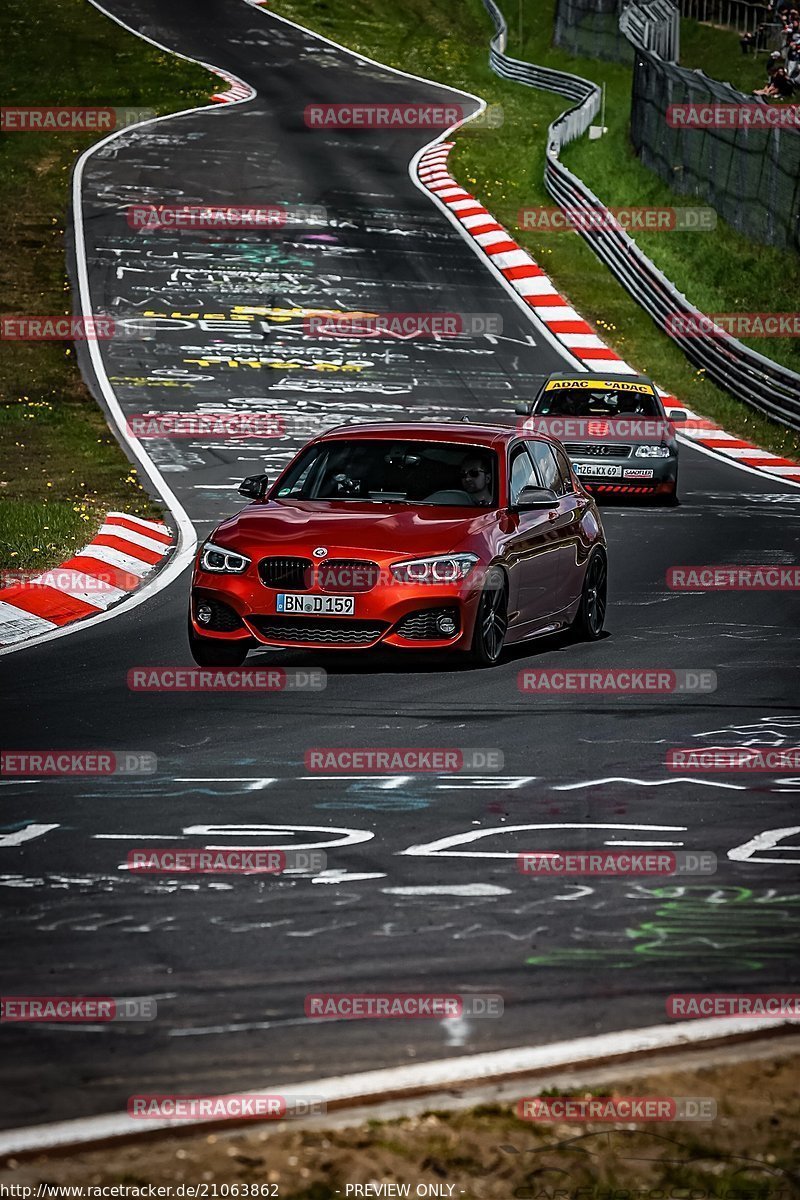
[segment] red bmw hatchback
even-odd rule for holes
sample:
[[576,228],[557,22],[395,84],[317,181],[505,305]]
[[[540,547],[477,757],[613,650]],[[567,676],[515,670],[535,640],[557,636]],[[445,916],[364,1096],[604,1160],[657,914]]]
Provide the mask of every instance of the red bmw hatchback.
[[581,638],[596,639],[602,634],[606,605],[607,551],[598,508],[575,475],[560,443],[545,437],[523,437],[510,428],[464,424],[394,423],[338,427],[307,443],[271,485],[265,475],[246,478],[239,491],[253,502],[217,527],[198,552],[192,580],[189,637],[193,657],[201,665],[239,665],[255,645],[362,651],[380,644],[408,650],[466,651],[480,665],[494,664],[505,646],[571,627]]

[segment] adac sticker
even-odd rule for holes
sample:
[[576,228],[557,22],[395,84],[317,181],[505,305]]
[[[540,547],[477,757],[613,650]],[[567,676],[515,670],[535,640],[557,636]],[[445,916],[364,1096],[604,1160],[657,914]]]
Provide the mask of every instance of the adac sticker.
[[651,385],[644,383],[615,380],[603,380],[595,378],[577,379],[551,380],[546,383],[545,390],[550,390],[570,388],[598,390],[623,391],[651,394],[655,394],[654,389]]

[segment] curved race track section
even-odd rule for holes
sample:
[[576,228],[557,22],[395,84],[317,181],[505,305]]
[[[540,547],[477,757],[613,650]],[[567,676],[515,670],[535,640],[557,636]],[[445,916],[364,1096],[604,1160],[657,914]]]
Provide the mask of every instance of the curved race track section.
[[[610,637],[589,647],[551,639],[510,655],[492,672],[388,656],[312,659],[297,653],[258,653],[252,662],[328,669],[325,692],[148,694],[128,690],[127,673],[134,666],[186,664],[186,574],[132,613],[3,659],[5,748],[100,748],[153,753],[158,767],[152,775],[3,780],[0,873],[7,950],[0,967],[5,991],[67,995],[156,996],[157,1021],[80,1027],[21,1025],[3,1041],[7,1080],[0,1119],[5,1127],[122,1109],[130,1092],[217,1092],[662,1023],[669,992],[786,989],[798,984],[796,867],[797,779],[785,774],[681,776],[662,765],[669,747],[795,744],[800,723],[792,708],[798,605],[792,592],[679,593],[665,587],[670,565],[787,562],[797,537],[800,492],[685,448],[679,509],[605,508],[611,560]],[[343,419],[503,418],[564,360],[408,175],[408,162],[431,135],[312,132],[303,123],[304,106],[317,101],[453,99],[453,92],[392,73],[237,0],[118,0],[112,11],[153,40],[219,66],[256,87],[256,99],[158,122],[115,138],[85,163],[83,211],[94,309],[142,318],[145,336],[103,343],[104,368],[126,414],[201,410],[222,403],[231,411],[283,414],[290,436],[261,442],[150,441],[149,450],[200,534],[239,505],[235,485],[248,472],[279,467],[307,435]],[[327,852],[327,871],[271,878],[135,876],[120,867],[133,847],[182,845],[312,845]],[[535,879],[516,872],[517,851],[607,845],[713,851],[718,873],[684,880]],[[502,337],[337,344],[303,336],[303,311],[327,308],[500,314]],[[304,997],[310,992],[491,992],[505,999],[502,1019],[314,1022],[304,1016]],[[312,747],[495,747],[505,758],[499,775],[319,776],[306,771],[305,754]],[[128,205],[219,202],[324,207],[327,221],[248,235],[135,231],[126,220]],[[717,691],[697,694],[534,696],[518,690],[518,672],[524,668],[651,667],[717,671]]]

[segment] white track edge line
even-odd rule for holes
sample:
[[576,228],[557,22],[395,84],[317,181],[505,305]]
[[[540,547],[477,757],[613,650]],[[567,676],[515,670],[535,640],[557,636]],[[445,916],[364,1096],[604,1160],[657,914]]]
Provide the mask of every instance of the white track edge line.
[[[417,169],[420,158],[432,147],[485,110],[487,102],[477,97],[473,98],[480,99],[481,107],[475,114],[453,126],[416,153],[409,164],[409,175],[413,184],[440,209],[486,268],[500,284],[539,334],[549,343],[569,367],[585,372],[589,369],[585,362],[572,355],[526,303],[511,281],[506,278],[456,215],[418,176]],[[520,246],[533,265],[540,265]],[[553,293],[560,296],[554,283]],[[492,219],[497,220],[491,212],[487,210]],[[516,241],[510,231],[509,238]]]
[[[416,80],[477,102],[479,106],[476,112],[449,127],[415,153],[408,166],[408,174],[415,187],[436,204],[470,247],[533,325],[570,366],[574,363],[577,370],[587,371],[586,364],[574,357],[535,316],[500,270],[493,265],[469,236],[453,213],[425,185],[417,175],[417,165],[420,158],[464,125],[479,116],[486,110],[487,104],[483,98],[448,84],[404,71],[380,62],[340,44],[332,39],[249,0],[242,1],[271,19],[280,21],[331,45],[360,61],[371,64],[408,79]],[[492,220],[497,219],[490,213]]]
[[[249,0],[242,0],[249,6],[273,19],[285,23],[335,47],[360,61],[367,62],[409,79],[415,79],[469,98],[478,102],[480,106],[475,113],[450,127],[417,151],[410,162],[408,170],[412,183],[430,199],[445,215],[483,264],[494,276],[533,325],[568,364],[573,361],[579,371],[589,372],[589,366],[570,353],[524,301],[512,284],[491,261],[474,240],[455,214],[426,185],[418,174],[418,165],[421,158],[469,121],[480,115],[486,108],[486,102],[479,96],[443,83],[389,66],[340,44],[332,39]],[[682,444],[692,446],[720,462],[751,472],[763,480],[765,476],[792,487],[800,487],[800,483],[781,479],[758,469],[749,467],[687,439],[678,438]],[[540,267],[549,280],[549,274],[529,255],[531,262]],[[484,209],[492,220],[498,220],[489,208]],[[585,321],[585,317],[579,313],[579,318]],[[477,197],[475,201],[485,207]],[[675,397],[678,406],[681,398]],[[556,294],[561,295],[553,284]],[[509,231],[509,237],[516,240]]]
[[[192,521],[163,476],[137,439],[130,437],[126,428],[126,419],[109,379],[97,343],[88,339],[87,346],[94,370],[110,416],[122,441],[126,444],[172,515],[178,530],[177,548],[168,563],[147,583],[112,608],[26,640],[0,648],[0,658],[84,630],[130,611],[163,590],[181,574],[193,557],[197,539]],[[234,105],[248,102],[258,94],[249,84],[228,72],[227,76],[248,88],[248,95],[223,105],[212,103],[144,120],[113,132],[84,151],[75,165],[72,181],[73,224],[75,236],[75,256],[78,275],[80,308],[85,317],[92,313],[85,248],[82,197],[83,170],[88,159],[98,150],[122,134],[160,122],[191,114],[224,111]],[[97,0],[89,0],[93,7],[130,33],[167,53],[201,66],[219,78],[222,69],[174,50],[141,33],[104,8]]]
[[753,474],[763,482],[767,480],[792,488],[800,488],[800,482],[784,478],[776,475],[772,475],[765,469],[754,468],[737,460],[730,458],[723,453],[708,447],[697,441],[678,434],[677,439],[680,444],[690,447],[712,458],[718,462],[722,462],[739,470]]
[[[798,1022],[768,1018],[709,1018],[690,1022],[625,1030],[532,1047],[522,1047],[283,1085],[279,1090],[274,1085],[242,1094],[249,1096],[278,1091],[293,1094],[322,1096],[327,1103],[382,1101],[388,1094],[429,1092],[492,1081],[536,1071],[598,1064],[604,1059],[650,1054],[658,1051],[777,1028],[796,1027]],[[0,1132],[0,1156],[43,1152],[151,1132],[205,1127],[214,1119],[149,1119],[144,1123],[121,1112]]]
[[[70,624],[20,643],[0,648],[0,657],[59,638],[111,619],[133,609],[172,582],[188,564],[196,545],[196,535],[191,520],[155,465],[139,444],[125,433],[124,416],[103,367],[98,380],[106,396],[105,382],[114,404],[107,399],[118,429],[169,508],[178,525],[179,533],[178,550],[170,562],[150,581],[125,601],[102,613]],[[445,84],[395,68],[352,50],[319,33],[248,0],[242,0],[254,9],[336,47],[358,60],[378,66],[390,72],[462,95],[477,101],[481,105],[475,113],[450,127],[419,150],[409,164],[408,170],[412,183],[438,206],[483,264],[504,288],[531,323],[568,363],[571,358],[579,370],[588,371],[587,365],[570,354],[523,300],[513,287],[476,244],[454,213],[427,188],[417,174],[417,165],[421,156],[486,109],[486,102],[480,97]],[[76,258],[80,277],[87,264],[77,256],[78,230],[80,225],[81,251],[85,248],[79,183],[86,160],[98,149],[125,131],[199,112],[212,112],[223,107],[213,103],[142,121],[115,132],[87,149],[77,162],[73,177],[73,197],[78,194],[78,206],[73,202],[73,217],[76,234]],[[202,66],[216,75],[221,69],[201,60],[194,59],[159,43],[129,26],[94,0],[88,0],[96,9],[134,35],[168,53]],[[765,472],[747,466],[681,437],[682,444],[691,446],[716,459],[764,479]],[[253,94],[229,104],[239,104],[252,100],[257,92],[240,80]],[[800,483],[773,477],[788,487],[800,487]],[[92,312],[84,304],[81,295],[84,316]],[[89,340],[90,355],[98,347]]]
[[[490,271],[534,326],[567,362],[573,361],[578,370],[588,372],[589,368],[585,362],[572,355],[524,301],[513,285],[490,260],[475,243],[469,232],[450,209],[432,193],[418,175],[417,169],[420,158],[486,109],[486,101],[481,97],[448,84],[396,68],[353,50],[320,33],[268,9],[252,0],[242,0],[250,7],[274,20],[279,21],[337,48],[359,61],[369,63],[408,79],[413,79],[477,101],[480,107],[470,116],[448,128],[417,151],[409,163],[408,170],[412,183],[436,204],[483,263]],[[766,472],[745,465],[687,439],[678,438],[682,444],[693,446],[717,460],[754,474],[763,480]],[[155,45],[188,61],[197,62],[213,73],[222,68],[215,68],[210,64],[191,59],[177,51],[171,50],[132,29],[112,14],[107,13],[96,0],[89,0],[92,4],[125,28]],[[800,487],[800,483],[771,477],[791,487]],[[498,220],[489,208],[484,209],[493,221]],[[444,161],[449,172],[449,150]],[[530,255],[532,264],[542,267]],[[203,109],[192,109],[185,112],[205,111]],[[204,108],[213,109],[218,105],[211,105]],[[578,314],[580,319],[587,320],[582,314]],[[170,114],[178,117],[186,113]],[[483,206],[481,201],[476,198],[476,202]],[[556,294],[561,295],[553,284]],[[551,279],[545,270],[545,277]]]
[[[691,1022],[684,1027],[660,1026],[624,1031],[535,1048],[522,1048],[335,1078],[325,1082],[339,1085],[339,1098],[366,1095],[363,1090],[351,1092],[354,1082],[371,1080],[374,1095],[381,1095],[393,1086],[420,1087],[426,1088],[493,1077],[504,1070],[503,1061],[512,1064],[515,1072],[622,1054],[645,1053],[672,1046],[690,1044],[788,1024],[767,1019],[740,1020],[725,1018]],[[171,563],[128,601],[108,612],[1,651],[0,656],[71,632],[76,628],[99,623],[137,606],[181,573],[196,545],[196,535],[188,515],[140,444],[124,433],[124,415],[100,359],[100,372],[93,356],[95,370],[118,429],[168,505],[179,526],[179,549]],[[453,213],[417,177],[416,166],[421,155],[486,109],[486,101],[472,94],[377,62],[271,11],[267,15],[309,33],[357,58],[408,78],[416,79],[474,99],[481,106],[476,113],[448,129],[414,154],[408,169],[413,184],[440,207],[453,225],[501,283],[535,327],[540,329],[563,358],[570,358],[509,283],[475,244]],[[42,1149],[91,1140],[102,1126],[101,1137],[120,1136],[139,1128],[125,1113],[0,1132],[0,1153],[9,1154],[29,1147]],[[149,119],[115,132],[87,149],[76,164],[73,180],[74,217],[82,309],[87,316],[88,287],[80,187],[85,162],[98,149],[127,130],[198,112],[213,111],[220,106],[211,104]],[[94,0],[90,0],[94,7],[128,31],[163,50],[216,73],[215,67],[165,47],[128,26]],[[763,479],[764,472],[729,459],[682,437],[680,441]],[[147,1128],[185,1126],[186,1122],[150,1122]],[[303,1085],[304,1089],[319,1089],[321,1083]],[[82,257],[78,255],[77,235],[79,231]],[[243,0],[261,12],[260,6]],[[575,359],[580,369],[586,369],[584,364]],[[794,481],[780,481],[798,487]],[[420,1076],[416,1083],[407,1080]]]
[[[455,125],[433,140],[419,152],[415,155],[409,167],[409,171],[413,183],[434,201],[472,247],[484,263],[517,302],[519,307],[524,311],[535,327],[543,332],[548,340],[566,359],[573,358],[579,369],[588,372],[589,367],[583,360],[579,360],[570,354],[560,342],[555,341],[556,337],[536,316],[530,307],[521,302],[518,294],[511,283],[493,265],[487,256],[477,247],[471,234],[449,210],[447,206],[429,189],[416,172],[418,161],[423,153],[445,139],[450,134],[467,122],[463,121]],[[699,446],[696,442],[683,438],[678,439],[682,444],[692,446],[711,457],[726,464],[735,466],[742,470],[749,471],[763,480],[766,474],[768,478],[777,479],[788,486],[795,487],[800,487],[800,483],[793,481],[781,479],[776,476],[769,476],[768,472],[747,466],[736,461],[707,447]],[[486,211],[492,219],[497,220],[487,207]],[[531,262],[538,266],[542,266],[536,260],[531,257]],[[582,313],[578,313],[580,319],[587,321]],[[546,278],[551,279],[548,273],[542,268]],[[479,112],[486,108],[485,101],[481,100],[483,107]],[[555,294],[561,295],[553,284]],[[680,397],[676,396],[676,401],[680,404]],[[471,121],[478,113],[467,119]],[[509,237],[516,240],[509,231]],[[476,202],[481,203],[476,196]],[[461,94],[472,95],[465,92]],[[251,0],[245,0],[247,4]],[[450,85],[438,85],[446,87]],[[451,89],[457,92],[459,89]],[[524,249],[521,245],[519,249]],[[481,98],[471,97],[477,99]]]

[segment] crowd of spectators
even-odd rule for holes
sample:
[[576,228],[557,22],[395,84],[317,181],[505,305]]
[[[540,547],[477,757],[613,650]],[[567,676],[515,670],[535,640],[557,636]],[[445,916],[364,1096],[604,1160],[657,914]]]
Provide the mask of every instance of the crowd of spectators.
[[742,53],[749,54],[756,50],[766,50],[770,44],[779,45],[780,49],[773,49],[767,60],[767,81],[764,87],[755,90],[754,95],[768,99],[786,100],[791,98],[800,88],[800,12],[793,4],[793,0],[773,0],[766,14],[766,19],[758,25],[755,33],[745,33],[740,39]]

